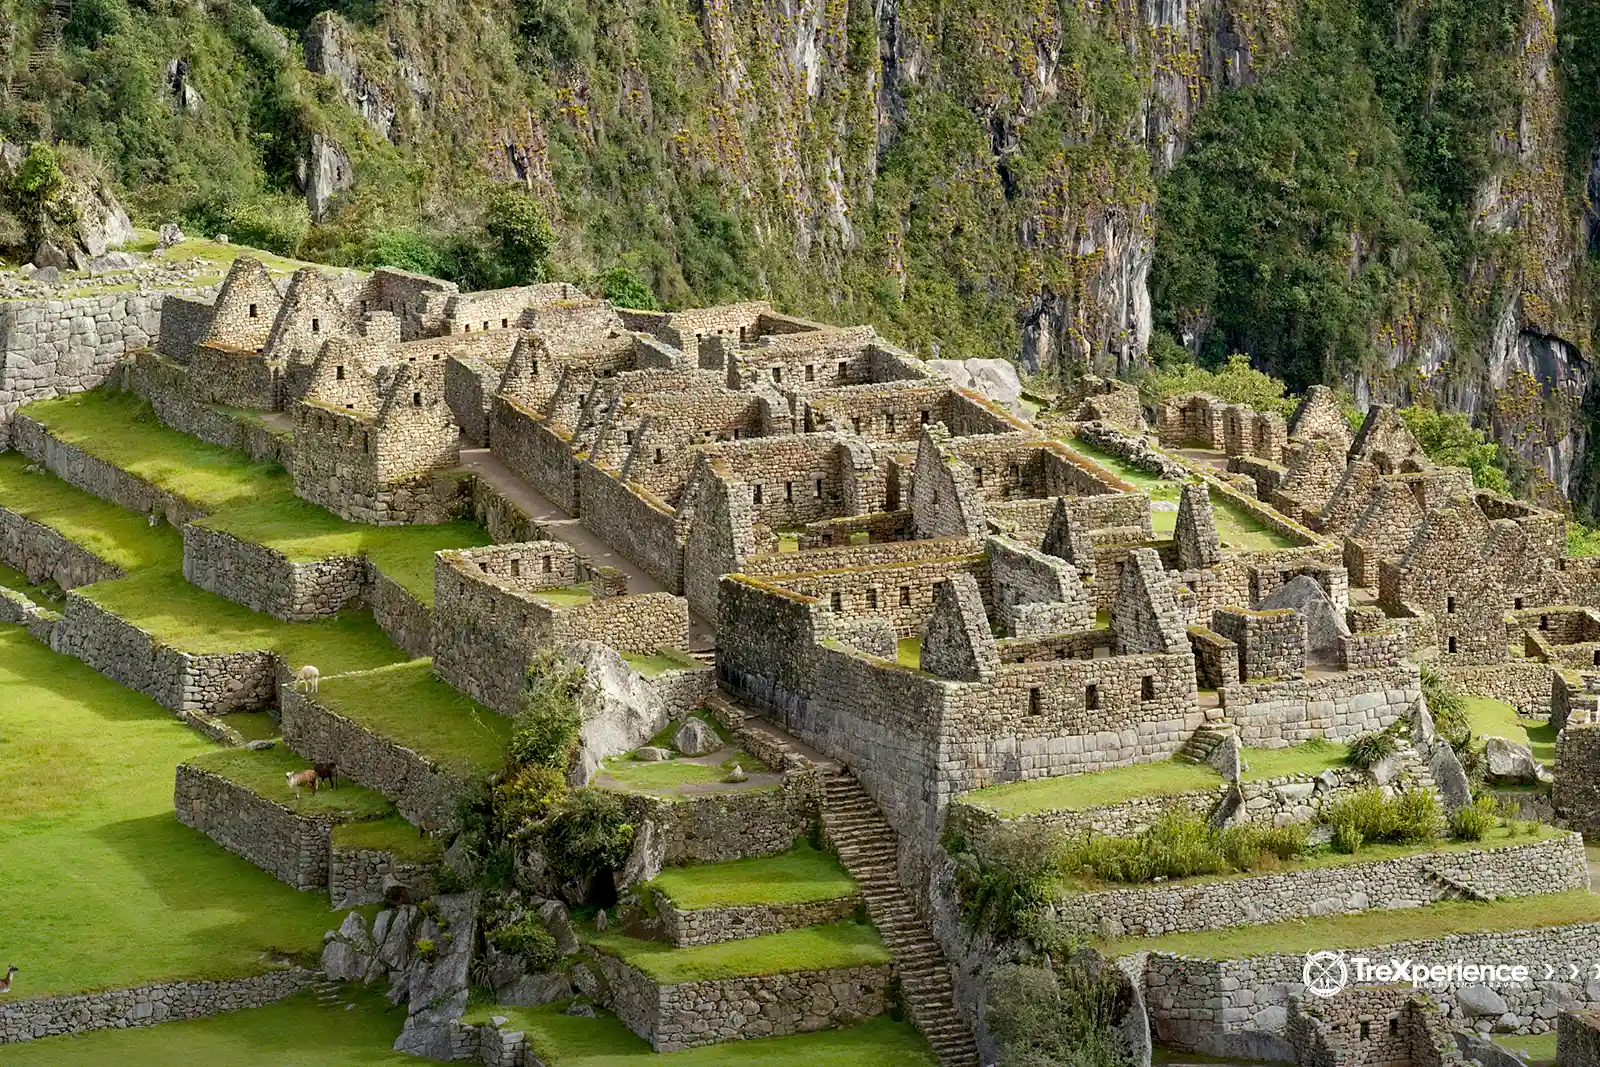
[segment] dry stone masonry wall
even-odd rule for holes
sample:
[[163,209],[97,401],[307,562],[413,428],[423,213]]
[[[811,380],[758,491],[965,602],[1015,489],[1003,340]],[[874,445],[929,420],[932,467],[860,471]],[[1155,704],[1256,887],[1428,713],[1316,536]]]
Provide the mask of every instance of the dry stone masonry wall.
[[320,889],[328,883],[330,831],[334,820],[330,817],[307,816],[261,796],[250,789],[204,769],[181,763],[176,770],[174,806],[179,821],[206,834],[224,847],[259,866],[295,888],[303,890]]

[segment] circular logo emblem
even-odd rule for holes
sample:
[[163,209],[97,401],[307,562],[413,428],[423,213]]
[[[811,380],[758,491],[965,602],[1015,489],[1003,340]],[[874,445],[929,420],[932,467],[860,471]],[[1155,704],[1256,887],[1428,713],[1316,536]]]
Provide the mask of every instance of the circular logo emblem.
[[1348,983],[1348,968],[1342,954],[1326,950],[1307,955],[1303,970],[1303,980],[1307,992],[1320,998],[1330,998],[1344,989]]

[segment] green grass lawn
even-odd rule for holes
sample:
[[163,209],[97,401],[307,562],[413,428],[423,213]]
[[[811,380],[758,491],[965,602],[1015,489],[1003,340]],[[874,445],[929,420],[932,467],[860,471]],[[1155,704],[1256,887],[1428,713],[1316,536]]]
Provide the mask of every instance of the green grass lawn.
[[433,604],[435,551],[478,547],[491,543],[486,531],[474,522],[461,521],[432,525],[376,526],[349,522],[314,504],[295,498],[228,508],[201,521],[199,525],[225,532],[245,541],[266,546],[295,562],[306,562],[336,556],[368,557],[380,571],[427,604]]
[[103,560],[129,572],[150,567],[181,568],[182,559],[182,535],[164,522],[151,527],[146,519],[78,489],[50,473],[24,471],[30,461],[17,452],[0,453],[0,506],[51,528]]
[[725,784],[733,767],[737,763],[747,774],[769,770],[757,757],[738,750],[717,764],[694,763],[684,759],[649,762],[636,760],[626,755],[602,761],[601,771],[614,779],[619,787],[635,791],[659,794],[672,792],[679,787]]
[[274,649],[293,666],[315,664],[323,675],[369,669],[405,660],[405,654],[396,648],[368,612],[352,611],[337,617],[309,623],[284,623],[188,584],[178,572],[148,571],[117,581],[105,582],[75,590],[114,614],[142,628],[170,647],[195,654]]
[[[174,765],[216,747],[152,701],[106,679],[75,659],[52,653],[16,626],[0,626],[0,770],[8,784],[8,800],[0,814],[0,923],[7,960],[20,968],[12,998],[124,987],[180,977],[240,977],[265,970],[262,953],[270,949],[315,955],[324,932],[335,923],[324,895],[300,893],[177,821],[171,808]],[[20,1050],[8,1047],[4,1059],[12,1064]]]
[[802,842],[784,854],[725,862],[667,868],[647,885],[658,890],[683,910],[763,904],[797,904],[849,896],[857,892],[855,880],[843,869],[836,857]]
[[1164,935],[1152,938],[1126,937],[1103,943],[1104,950],[1113,955],[1149,950],[1213,959],[1234,959],[1273,953],[1295,954],[1323,949],[1374,947],[1406,940],[1436,938],[1452,934],[1500,932],[1600,921],[1600,895],[1582,889],[1562,893],[1488,902],[1446,901],[1409,909],[1367,911],[1354,915],[1329,916],[1213,931]]
[[1064,442],[1070,448],[1110,471],[1125,481],[1146,493],[1151,499],[1176,502],[1181,496],[1182,483],[1170,480],[1136,467],[1123,458],[1114,455],[1079,438]]
[[475,779],[501,770],[512,728],[511,721],[476,703],[433,675],[430,659],[420,659],[342,677],[321,679],[317,701],[337,713],[368,726],[381,735],[430,758],[451,771]]
[[1474,696],[1465,698],[1467,719],[1471,732],[1480,737],[1496,736],[1529,747],[1535,759],[1550,767],[1555,765],[1557,730],[1547,721],[1520,718],[1513,704],[1487,697]]
[[533,1008],[484,1006],[470,1011],[464,1021],[483,1024],[493,1015],[506,1016],[505,1032],[525,1031],[532,1050],[549,1067],[796,1067],[937,1067],[937,1060],[922,1037],[906,1022],[894,1022],[884,1015],[847,1028],[778,1037],[762,1038],[659,1054],[607,1011],[592,1019],[564,1015],[561,1004]]
[[1316,776],[1325,770],[1346,767],[1349,750],[1347,745],[1322,739],[1315,739],[1293,746],[1272,749],[1245,747],[1242,754],[1245,765],[1243,775],[1245,781],[1260,781],[1274,778],[1294,776]]
[[897,643],[896,658],[900,666],[921,670],[922,640],[920,636],[899,639]]
[[630,938],[611,931],[604,933],[586,932],[586,941],[597,950],[624,960],[661,984],[884,964],[890,962],[890,954],[874,927],[850,920],[717,944],[678,948],[659,942]]
[[1145,797],[1170,795],[1195,791],[1216,792],[1223,779],[1211,766],[1176,760],[1164,760],[1103,771],[996,785],[965,794],[960,801],[1009,819],[1049,811],[1081,811]]
[[27,405],[20,411],[45,425],[54,436],[186,500],[209,513],[231,506],[285,501],[293,498],[292,481],[279,465],[255,462],[241,452],[208,443],[162,425],[143,399],[134,394],[98,389]]
[[269,712],[231,713],[221,717],[221,721],[234,729],[247,741],[272,739],[278,737],[281,731],[278,723]]
[[1214,520],[1220,541],[1225,548],[1252,551],[1264,551],[1294,547],[1302,543],[1281,533],[1256,518],[1237,504],[1214,493],[1212,499]]
[[655,677],[667,672],[688,669],[699,669],[707,666],[694,658],[685,651],[671,648],[662,648],[652,655],[632,654],[623,654],[622,658],[637,671],[647,678]]
[[339,824],[332,831],[332,843],[336,847],[369,849],[389,852],[396,860],[419,863],[433,862],[441,857],[442,849],[437,839],[422,835],[418,828],[396,813],[384,819]]
[[418,1058],[391,1050],[405,1020],[405,1007],[391,1008],[379,990],[347,991],[331,1004],[320,1004],[309,991],[265,1007],[232,1012],[197,1020],[170,1022],[147,1028],[102,1031],[70,1037],[56,1037],[5,1046],[4,1061],[9,1067],[62,1067],[69,1064],[87,1067],[168,1067],[174,1063],[211,1064],[228,1067],[417,1067]]
[[31,584],[24,573],[0,562],[0,586],[23,594],[36,603],[44,602],[49,607],[49,598],[42,587]]
[[352,820],[378,819],[393,813],[393,806],[381,794],[346,778],[338,781],[337,788],[301,789],[298,798],[286,783],[286,772],[308,769],[311,765],[280,744],[268,750],[230,749],[204,753],[187,761],[190,765],[220,776],[265,798],[303,814],[328,814]]
[[1552,1032],[1539,1035],[1522,1035],[1508,1034],[1494,1035],[1491,1039],[1497,1044],[1519,1055],[1531,1065],[1549,1064],[1556,1062],[1557,1046],[1557,1033]]
[[572,607],[581,606],[591,603],[594,598],[593,591],[588,585],[573,585],[575,586],[556,587],[534,590],[530,595],[553,606],[562,607]]

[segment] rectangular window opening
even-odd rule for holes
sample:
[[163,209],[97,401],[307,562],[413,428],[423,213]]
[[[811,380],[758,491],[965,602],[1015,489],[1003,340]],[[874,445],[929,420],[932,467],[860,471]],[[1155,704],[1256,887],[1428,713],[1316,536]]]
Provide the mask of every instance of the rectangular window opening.
[[1028,697],[1028,714],[1031,716],[1038,716],[1042,714],[1042,704],[1041,691],[1039,687],[1030,687]]
[[1142,676],[1141,683],[1141,699],[1144,701],[1149,701],[1154,699],[1156,694],[1155,681],[1154,676],[1150,675]]
[[1097,684],[1090,684],[1085,687],[1085,706],[1086,710],[1097,710],[1099,707],[1099,693]]
[[831,607],[833,611],[838,612],[843,609],[843,594],[839,591],[835,591],[831,594],[830,601]]
[[903,607],[908,607],[911,603],[911,591],[909,586],[903,585],[899,587],[899,604]]

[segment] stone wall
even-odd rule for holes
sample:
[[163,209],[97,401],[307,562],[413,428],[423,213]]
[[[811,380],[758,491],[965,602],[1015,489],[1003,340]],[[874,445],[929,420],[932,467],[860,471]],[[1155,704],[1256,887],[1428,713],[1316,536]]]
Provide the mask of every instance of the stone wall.
[[1086,937],[1156,936],[1167,933],[1228,928],[1244,922],[1264,923],[1331,914],[1352,914],[1374,909],[1415,907],[1454,896],[1460,886],[1499,899],[1588,888],[1589,875],[1581,836],[1568,833],[1543,842],[1455,852],[1442,852],[1260,875],[1098,891],[1061,897],[1050,906],[1054,916],[1073,932]]
[[656,911],[666,940],[677,947],[706,945],[770,934],[843,920],[853,916],[862,904],[861,895],[854,894],[832,899],[800,903],[718,907],[693,910],[680,909],[660,891],[653,891]]
[[177,765],[173,806],[179,821],[206,834],[227,849],[239,855],[299,890],[319,889],[328,883],[331,817],[305,815],[270,800],[249,789],[205,769],[187,764]]
[[636,823],[646,820],[653,824],[664,847],[660,862],[665,866],[719,862],[784,853],[793,848],[796,841],[810,833],[821,810],[820,782],[814,774],[790,772],[780,787],[740,790],[732,792],[688,795],[672,799],[638,796],[625,797]]
[[444,396],[465,441],[472,447],[480,448],[489,446],[490,436],[489,410],[491,400],[504,368],[498,369],[480,359],[456,354],[447,361],[444,379]]
[[1239,657],[1238,675],[1246,684],[1258,679],[1298,679],[1304,674],[1307,639],[1307,624],[1304,616],[1290,609],[1258,611],[1229,607],[1217,609],[1213,614],[1211,629],[1236,645]]
[[496,395],[491,403],[490,438],[493,453],[513,473],[531,485],[560,509],[573,516],[580,514],[576,463],[570,453],[570,437],[558,432],[522,404],[503,395]]
[[359,557],[343,556],[308,562],[294,562],[270,548],[191,522],[183,527],[184,550],[183,571],[187,581],[209,592],[284,621],[306,622],[340,613],[361,597],[366,578],[366,563]]
[[1242,744],[1258,747],[1284,747],[1316,738],[1342,740],[1390,726],[1420,699],[1420,680],[1415,666],[1405,665],[1390,668],[1346,672],[1297,680],[1225,686],[1220,692],[1225,716],[1236,725]]
[[327,860],[327,881],[332,909],[344,909],[383,901],[386,885],[393,881],[406,886],[412,899],[417,900],[433,895],[435,889],[434,874],[436,864],[397,862],[389,852],[375,849],[342,848],[335,845],[329,849]]
[[84,391],[103,382],[126,353],[149,345],[159,333],[162,308],[168,296],[207,293],[215,290],[198,289],[172,292],[118,293],[64,300],[0,302],[0,438],[12,413],[23,403]]
[[303,758],[312,761],[336,761],[340,773],[388,797],[407,820],[419,824],[426,821],[440,827],[454,826],[457,813],[456,798],[470,790],[472,783],[442,768],[425,757],[376,734],[293,689],[285,688],[281,694],[283,742]]
[[176,528],[203,515],[203,510],[193,503],[141,480],[110,463],[91,456],[82,450],[57,439],[40,423],[25,415],[18,414],[11,421],[11,444],[22,454],[39,463],[71,485],[137,514],[158,514]]
[[1566,1012],[1559,1017],[1558,1027],[1557,1062],[1560,1067],[1600,1067],[1600,1011]]
[[247,453],[257,461],[289,464],[292,452],[292,434],[285,430],[278,430],[247,415],[228,411],[196,399],[192,388],[188,369],[154,352],[143,351],[122,364],[121,386],[148,400],[159,420],[169,427],[221,446]]
[[273,705],[280,667],[274,654],[263,650],[194,655],[166,647],[149,634],[79,594],[69,594],[62,616],[50,640],[53,651],[76,657],[110,679],[144,694],[175,713],[197,712],[208,715],[264,709]]
[[372,610],[374,619],[394,644],[414,657],[432,656],[433,615],[431,609],[408,590],[384,574],[369,559],[365,564],[364,598]]
[[1226,788],[1219,780],[1217,788],[1140,798],[1081,810],[1052,810],[1014,818],[1003,817],[976,804],[957,800],[947,811],[947,826],[975,844],[980,844],[1004,827],[1022,823],[1037,824],[1070,838],[1097,836],[1135,836],[1169,813],[1182,812],[1204,819],[1212,814]]
[[103,561],[50,527],[34,522],[11,510],[0,507],[0,561],[24,573],[33,585],[52,580],[64,590],[123,577],[121,568]]
[[1470,695],[1491,697],[1514,705],[1520,714],[1532,717],[1543,717],[1551,713],[1552,686],[1556,670],[1550,664],[1512,659],[1504,662],[1483,666],[1440,664],[1445,673],[1463,693]]
[[648,496],[635,485],[624,483],[616,473],[591,464],[582,464],[578,471],[584,526],[601,537],[622,556],[635,564],[669,591],[677,592],[683,589],[683,545],[674,511],[663,502]]
[[[1152,1036],[1159,1043],[1221,1056],[1242,1055],[1261,1048],[1258,1036],[1281,1037],[1286,1023],[1288,998],[1302,991],[1305,954],[1274,954],[1227,960],[1207,960],[1151,951],[1142,964]],[[1527,963],[1541,980],[1495,988],[1518,1024],[1512,1029],[1524,1033],[1547,1032],[1556,1015],[1576,1002],[1588,1007],[1600,1006],[1594,986],[1542,981],[1544,964],[1565,975],[1571,962],[1591,960],[1600,937],[1600,922],[1506,932],[1458,934],[1436,938],[1400,941],[1378,946],[1328,945],[1330,949],[1372,948],[1372,958],[1411,960],[1433,964],[1455,960]],[[1459,1003],[1456,989],[1433,995],[1455,1008]]]
[[315,973],[300,966],[246,978],[227,981],[178,981],[97,993],[9,1001],[0,1006],[0,1044],[81,1033],[101,1029],[138,1027],[185,1019],[199,1018],[274,1003],[311,985]]
[[[619,1019],[660,1053],[751,1038],[785,1035],[841,1025],[882,1014],[886,1009],[886,995],[892,971],[888,965],[795,972],[661,986],[638,970],[613,957],[591,953],[609,986],[609,1005]],[[761,1005],[758,1011],[746,1011],[750,1003]]]
[[1556,808],[1577,829],[1591,835],[1600,834],[1600,723],[1582,724],[1569,722],[1558,735],[1557,744],[1556,777],[1552,798]]

